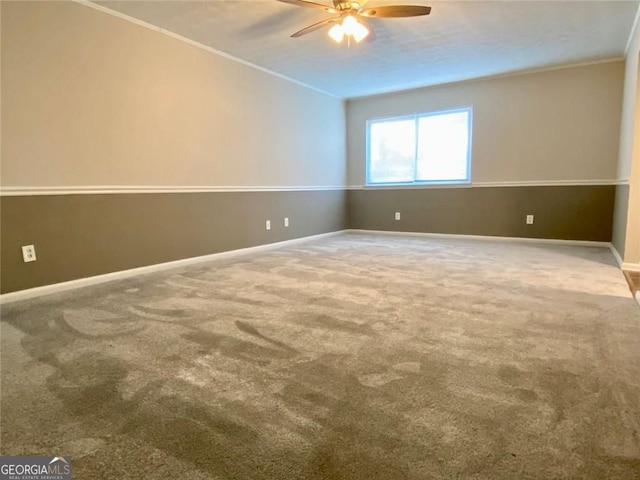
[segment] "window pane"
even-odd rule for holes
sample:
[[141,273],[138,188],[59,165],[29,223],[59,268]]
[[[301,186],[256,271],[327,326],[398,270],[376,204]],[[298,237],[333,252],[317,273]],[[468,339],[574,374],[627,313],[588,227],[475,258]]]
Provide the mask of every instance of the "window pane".
[[414,178],[415,158],[415,119],[397,120],[371,123],[369,127],[369,183],[413,182]]
[[465,111],[421,117],[418,121],[419,140],[418,145],[418,156],[416,180],[423,181],[468,180],[468,158],[469,136],[468,128],[469,118],[469,112]]

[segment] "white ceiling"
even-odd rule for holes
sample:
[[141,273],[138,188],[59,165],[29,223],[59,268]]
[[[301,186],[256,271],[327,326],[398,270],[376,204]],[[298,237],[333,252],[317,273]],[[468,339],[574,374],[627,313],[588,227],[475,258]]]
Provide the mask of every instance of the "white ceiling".
[[[198,1],[135,0],[131,1],[97,1],[100,5],[165,29],[246,61],[339,97],[348,98],[533,69],[622,57],[638,7],[638,1],[574,1],[487,1],[369,0],[368,6],[405,3],[432,6],[431,16],[394,19],[369,19],[378,36],[373,41],[348,48],[336,44],[328,38],[326,28],[296,39],[289,37],[293,32],[330,16],[319,10],[293,6],[273,0],[220,0]],[[323,4],[331,0],[316,0]]]

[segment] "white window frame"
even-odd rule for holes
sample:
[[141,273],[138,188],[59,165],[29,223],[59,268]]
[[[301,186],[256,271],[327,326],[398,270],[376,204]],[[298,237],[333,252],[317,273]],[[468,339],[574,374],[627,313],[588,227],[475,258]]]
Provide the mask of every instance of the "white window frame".
[[[463,184],[471,184],[472,142],[473,106],[466,106],[457,108],[390,117],[382,117],[366,120],[366,160],[365,167],[366,181],[366,186],[404,186]],[[436,116],[459,112],[468,112],[468,144],[466,164],[467,166],[465,179],[438,180],[415,180],[417,170],[418,152],[418,119],[432,116]],[[416,138],[414,160],[414,180],[403,182],[372,182],[370,176],[370,137],[371,125],[377,123],[395,121],[413,119],[415,124],[415,132]]]

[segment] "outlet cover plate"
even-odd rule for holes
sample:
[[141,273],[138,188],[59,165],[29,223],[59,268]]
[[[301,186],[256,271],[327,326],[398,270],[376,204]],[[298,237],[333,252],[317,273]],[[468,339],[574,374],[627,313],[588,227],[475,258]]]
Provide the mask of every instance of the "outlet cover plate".
[[289,219],[290,218],[286,217],[284,219],[284,225],[285,227],[289,227]]
[[401,213],[399,212],[395,212],[395,220],[398,221],[401,219]]
[[270,220],[266,220],[266,222],[265,227],[266,225],[266,230],[270,230],[271,228],[271,224]]
[[526,224],[533,224],[534,222],[534,215],[527,215],[526,218]]
[[24,262],[31,262],[36,261],[36,257],[35,248],[33,245],[29,245],[25,246],[21,246],[22,250],[23,258]]

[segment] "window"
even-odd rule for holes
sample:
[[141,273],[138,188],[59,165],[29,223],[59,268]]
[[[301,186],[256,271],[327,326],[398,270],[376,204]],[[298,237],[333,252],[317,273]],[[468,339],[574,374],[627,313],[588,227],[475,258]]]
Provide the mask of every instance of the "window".
[[367,165],[366,169],[368,185],[385,184],[427,184],[468,183],[470,179],[470,163],[472,107],[460,109],[427,113],[401,117],[371,120],[367,122]]

